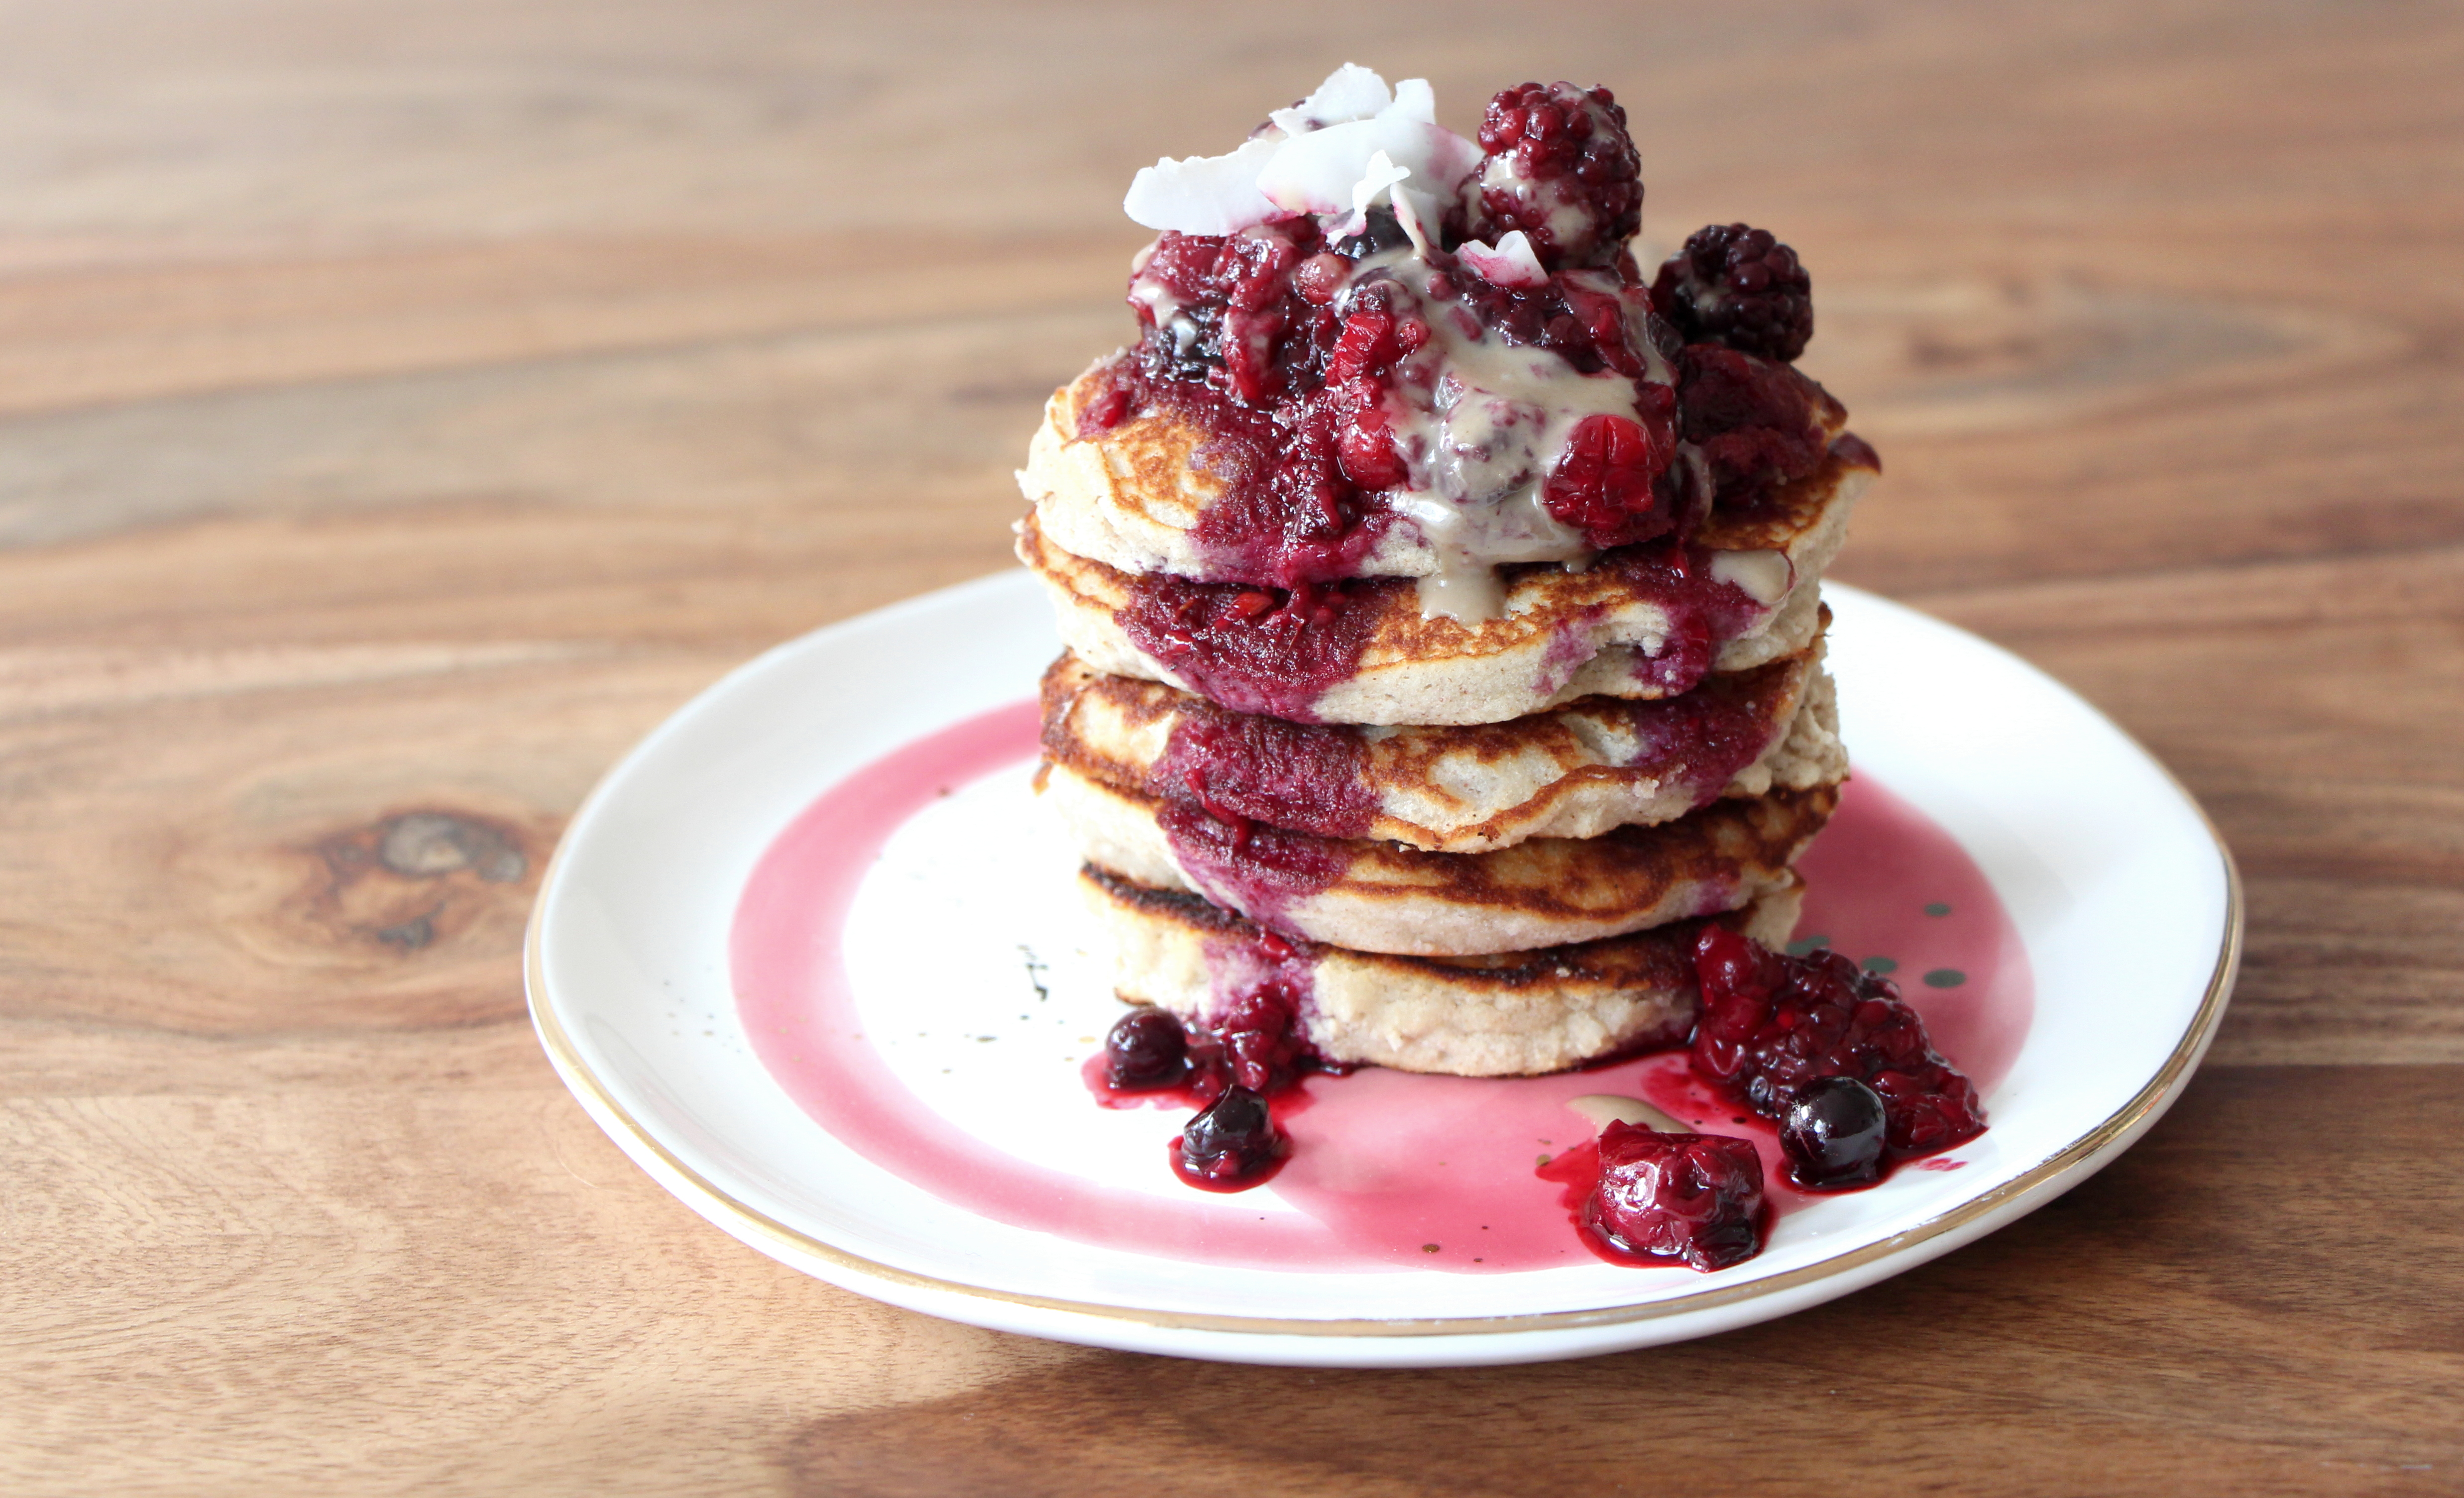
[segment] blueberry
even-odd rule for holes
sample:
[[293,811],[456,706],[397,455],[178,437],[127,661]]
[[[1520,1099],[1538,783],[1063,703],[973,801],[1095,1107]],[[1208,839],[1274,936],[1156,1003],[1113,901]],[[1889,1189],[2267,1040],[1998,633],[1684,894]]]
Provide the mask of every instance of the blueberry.
[[1138,1009],[1115,1023],[1106,1042],[1106,1074],[1111,1087],[1129,1090],[1150,1090],[1173,1085],[1182,1078],[1187,1048],[1187,1037],[1179,1022],[1167,1011],[1151,1007]]
[[1811,1190],[1835,1190],[1869,1184],[1881,1179],[1884,1159],[1886,1117],[1882,1098],[1863,1082],[1843,1075],[1815,1080],[1795,1091],[1781,1121],[1779,1140],[1796,1185]]
[[1186,1173],[1217,1181],[1233,1181],[1259,1172],[1275,1161],[1282,1142],[1264,1098],[1257,1092],[1235,1084],[1205,1110],[1194,1116],[1181,1134],[1180,1163]]

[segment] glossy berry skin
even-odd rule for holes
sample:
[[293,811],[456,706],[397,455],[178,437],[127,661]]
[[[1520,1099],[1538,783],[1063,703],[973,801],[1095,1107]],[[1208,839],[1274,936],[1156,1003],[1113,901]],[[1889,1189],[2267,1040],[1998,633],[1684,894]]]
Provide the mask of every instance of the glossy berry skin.
[[1733,224],[1706,226],[1689,237],[1682,251],[1662,264],[1652,290],[1656,307],[1689,342],[1715,342],[1747,353],[1791,363],[1802,354],[1814,331],[1810,277],[1791,248],[1762,230]]
[[1761,1247],[1764,1212],[1763,1174],[1756,1151],[1747,1139],[1725,1136],[1663,1133],[1613,1121],[1599,1136],[1600,1180],[1581,1210],[1583,1223],[1614,1247],[1635,1255],[1681,1260],[1701,1272],[1720,1269],[1752,1257]]
[[1725,927],[1710,923],[1698,939],[1695,959],[1703,1002],[1691,1046],[1692,1069],[1767,1116],[1780,1116],[1802,1089],[1821,1078],[1845,1075],[1862,1082],[1881,1097],[1885,1112],[1885,1146],[1892,1160],[1931,1153],[1976,1135],[1986,1124],[1972,1083],[1932,1049],[1921,1017],[1903,1002],[1891,980],[1860,970],[1847,957],[1823,949],[1798,958],[1777,954]]
[[1627,131],[1626,114],[1607,89],[1530,82],[1501,91],[1488,103],[1478,137],[1485,156],[1480,177],[1483,237],[1491,239],[1517,229],[1525,232],[1544,269],[1613,265],[1639,227],[1643,192],[1639,155]]
[[1177,1169],[1197,1182],[1221,1186],[1231,1185],[1264,1173],[1280,1158],[1284,1141],[1273,1122],[1265,1099],[1251,1089],[1237,1085],[1230,1087],[1185,1126],[1177,1154]]
[[1120,1090],[1150,1090],[1177,1085],[1183,1079],[1188,1048],[1186,1033],[1177,1018],[1162,1009],[1139,1008],[1118,1021],[1109,1033],[1106,1044],[1106,1078],[1111,1087]]
[[1796,1091],[1780,1118],[1779,1143],[1790,1163],[1792,1182],[1808,1190],[1840,1190],[1870,1184],[1881,1179],[1886,1162],[1886,1113],[1881,1097],[1864,1083],[1845,1075],[1816,1079]]

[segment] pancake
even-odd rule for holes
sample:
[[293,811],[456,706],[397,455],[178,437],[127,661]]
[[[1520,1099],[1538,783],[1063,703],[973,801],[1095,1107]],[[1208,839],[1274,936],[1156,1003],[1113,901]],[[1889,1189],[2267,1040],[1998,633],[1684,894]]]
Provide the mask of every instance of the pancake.
[[[1126,1002],[1157,1004],[1188,1019],[1212,1019],[1262,977],[1274,976],[1301,990],[1300,1014],[1309,1042],[1329,1060],[1469,1077],[1546,1073],[1685,1038],[1699,1002],[1691,953],[1702,920],[1688,919],[1628,936],[1540,950],[1451,959],[1362,953],[1308,941],[1284,941],[1192,894],[1144,886],[1091,864],[1081,872],[1082,887],[1115,944],[1117,992]],[[1712,917],[1775,948],[1790,939],[1803,891],[1793,879],[1766,891],[1741,911]]]
[[[1837,548],[1853,500],[1873,472],[1836,459],[1795,495],[1803,523],[1793,534],[1802,562],[1792,570],[1779,548],[1747,548],[1733,573],[1757,589],[1714,588],[1700,569],[1672,599],[1665,560],[1643,547],[1612,551],[1584,572],[1546,564],[1507,570],[1503,615],[1473,624],[1422,615],[1413,584],[1396,582],[1353,584],[1348,611],[1319,630],[1340,636],[1304,667],[1189,654],[1170,665],[1138,644],[1132,626],[1156,609],[1155,583],[1060,549],[1044,536],[1033,514],[1018,523],[1016,554],[1046,584],[1064,643],[1092,670],[1169,683],[1228,707],[1306,721],[1378,724],[1464,725],[1506,721],[1592,695],[1644,699],[1682,694],[1706,672],[1739,672],[1805,650],[1820,628],[1817,567]],[[1702,606],[1706,598],[1733,616],[1726,628]],[[1234,595],[1285,606],[1264,592]]]
[[1794,879],[1789,868],[1837,804],[1836,784],[1719,802],[1661,826],[1622,826],[1588,839],[1539,838],[1485,853],[1422,852],[1382,840],[1322,838],[1253,823],[1228,824],[1197,807],[1121,791],[1047,761],[1039,782],[1078,841],[1080,856],[1143,885],[1196,893],[1282,934],[1367,952],[1458,957],[1588,941],[1740,908]]
[[[1202,581],[1219,579],[1221,560],[1194,534],[1205,510],[1223,491],[1199,459],[1208,435],[1198,427],[1159,412],[1142,413],[1092,437],[1079,437],[1079,410],[1106,386],[1105,371],[1117,356],[1098,362],[1050,397],[1018,481],[1051,545],[1128,574],[1164,573]],[[1787,550],[1802,575],[1819,571],[1838,545],[1836,537],[1799,556],[1784,516],[1724,516],[1715,511],[1702,537],[1713,548]],[[1429,578],[1441,570],[1441,553],[1409,522],[1390,526],[1377,535],[1352,574],[1360,577]],[[1844,431],[1847,412],[1823,391],[1815,402],[1815,420],[1829,438]]]
[[1426,852],[1485,852],[1534,837],[1584,838],[1617,826],[1668,822],[1713,801],[1837,782],[1847,773],[1830,678],[1820,668],[1818,648],[1745,672],[1714,675],[1683,696],[1653,701],[1595,697],[1505,723],[1453,727],[1305,724],[1230,712],[1160,683],[1096,672],[1067,652],[1044,675],[1045,754],[1088,780],[1149,798],[1210,803],[1272,826],[1329,837],[1387,839]]

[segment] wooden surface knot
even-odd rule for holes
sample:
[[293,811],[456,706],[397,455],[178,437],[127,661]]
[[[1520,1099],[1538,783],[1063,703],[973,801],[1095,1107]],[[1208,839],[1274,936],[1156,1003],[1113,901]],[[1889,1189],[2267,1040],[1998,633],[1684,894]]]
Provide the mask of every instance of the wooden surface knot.
[[[322,873],[291,902],[331,935],[387,947],[407,955],[470,927],[482,912],[498,907],[517,911],[528,897],[525,882],[535,861],[522,830],[503,822],[467,812],[424,808],[395,813],[319,840],[314,847]],[[552,846],[552,832],[539,847]]]

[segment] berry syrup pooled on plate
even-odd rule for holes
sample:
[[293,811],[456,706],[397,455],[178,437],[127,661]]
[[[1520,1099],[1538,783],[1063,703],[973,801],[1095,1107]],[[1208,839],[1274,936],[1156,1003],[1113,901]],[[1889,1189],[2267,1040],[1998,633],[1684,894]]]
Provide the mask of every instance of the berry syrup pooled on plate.
[[[1196,1111],[1167,1153],[1179,1179],[1210,1192],[1254,1188],[1284,1167],[1306,1076],[1371,1063],[1473,1077],[1557,1072],[1684,1044],[1704,1082],[1776,1124],[1793,1189],[1852,1190],[1983,1129],[1974,1089],[1944,1061],[1889,983],[1832,956],[1778,956],[1804,888],[1790,867],[1830,815],[1846,764],[1820,664],[1818,577],[1876,461],[1830,395],[1793,367],[1814,331],[1810,278],[1791,248],[1744,224],[1705,227],[1648,277],[1633,255],[1644,191],[1626,113],[1607,89],[1524,82],[1490,99],[1474,141],[1439,126],[1430,87],[1347,65],[1226,156],[1162,161],[1139,174],[1123,207],[1159,235],[1134,258],[1128,292],[1138,338],[1056,396],[1029,460],[1020,554],[1052,587],[1071,649],[1047,678],[1046,769],[1082,845],[1086,880],[1124,936],[1119,994],[1133,1002],[1086,1073],[1109,1106],[1170,1097]],[[1542,1164],[1593,1250],[1616,1261],[1722,1268],[1758,1253],[1772,1211],[1753,1142],[1622,1119]],[[1459,792],[1496,797],[1502,831],[1449,848],[1369,836]],[[1161,681],[1177,701],[1077,719],[1071,680]],[[1545,709],[1582,702],[1635,741],[1572,750]],[[1756,670],[1815,683],[1803,700],[1748,694]],[[1141,759],[1137,713],[1172,715],[1169,742]],[[1512,810],[1569,797],[1564,824],[1516,823]],[[1752,810],[1761,840],[1704,834]],[[1519,1035],[1496,1034],[1504,1011],[1538,1015]]]

